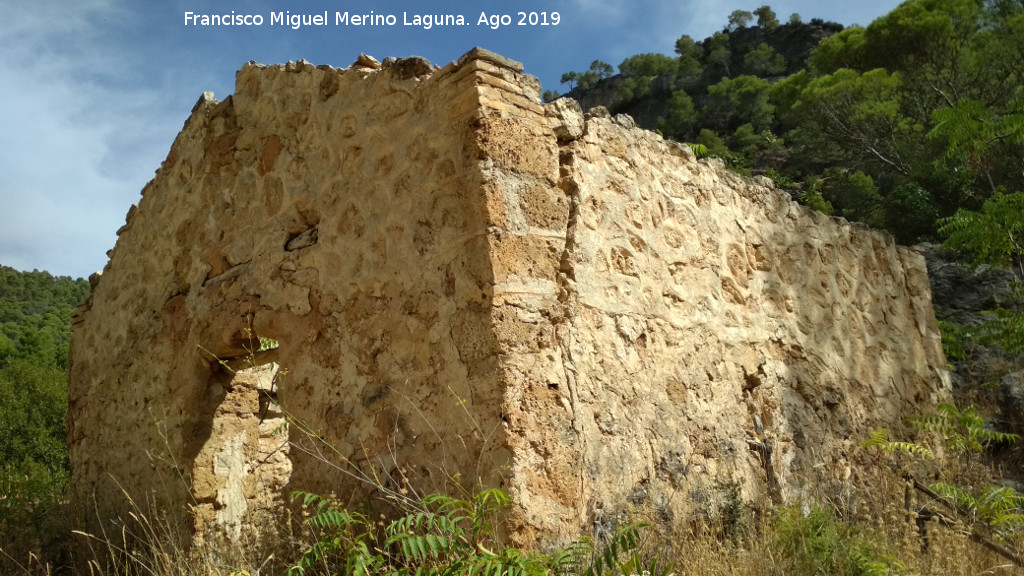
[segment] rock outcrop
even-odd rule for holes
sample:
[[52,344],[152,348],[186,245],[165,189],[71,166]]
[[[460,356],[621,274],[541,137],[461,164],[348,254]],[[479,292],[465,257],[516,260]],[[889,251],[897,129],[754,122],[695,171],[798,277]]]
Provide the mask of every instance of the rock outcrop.
[[[102,517],[125,509],[121,489],[137,498],[156,492],[172,506],[194,505],[200,535],[211,525],[234,541],[278,507],[289,490],[332,492],[355,503],[373,492],[366,479],[396,490],[451,491],[452,485],[505,487],[515,499],[509,525],[518,543],[567,539],[626,502],[650,504],[670,518],[706,504],[720,485],[739,485],[744,497],[794,498],[849,479],[851,450],[875,426],[890,425],[947,395],[943,358],[923,258],[887,235],[803,208],[762,180],[741,179],[714,160],[697,160],[688,147],[636,128],[627,116],[585,115],[571,101],[541,104],[538,83],[511,60],[477,49],[439,70],[417,60],[360,60],[347,70],[296,62],[281,66],[246,65],[238,73],[235,94],[220,102],[204,94],[125,225],[91,299],[76,315],[71,352],[69,433],[74,489],[94,495]],[[280,347],[260,352],[258,337],[273,338]]]

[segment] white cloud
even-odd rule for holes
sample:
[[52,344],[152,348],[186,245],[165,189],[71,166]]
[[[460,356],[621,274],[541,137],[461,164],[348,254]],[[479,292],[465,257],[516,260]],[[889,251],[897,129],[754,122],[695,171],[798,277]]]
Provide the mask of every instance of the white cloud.
[[[135,112],[153,103],[157,96],[152,90],[133,87],[128,55],[118,51],[108,36],[127,15],[108,0],[92,0],[71,5],[63,3],[8,3],[0,12],[6,26],[0,34],[0,48],[7,56],[0,63],[0,84],[9,88],[0,92],[0,109],[5,110],[5,127],[0,133],[0,175],[0,203],[4,213],[0,236],[0,263],[22,269],[46,269],[56,274],[84,276],[102,267],[127,209],[162,157],[154,143],[140,136],[137,127],[141,119]],[[138,140],[124,143],[125,136]],[[166,153],[167,136],[161,145]],[[154,119],[144,121],[152,127]]]

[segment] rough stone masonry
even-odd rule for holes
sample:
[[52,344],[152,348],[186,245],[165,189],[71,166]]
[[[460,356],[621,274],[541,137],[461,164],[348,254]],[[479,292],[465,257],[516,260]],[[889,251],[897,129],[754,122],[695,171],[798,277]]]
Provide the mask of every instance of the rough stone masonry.
[[[74,489],[94,500],[102,517],[126,513],[125,492],[140,502],[154,495],[172,510],[191,506],[198,535],[218,533],[235,541],[268,522],[292,489],[334,494],[356,506],[373,493],[367,481],[420,493],[500,485],[514,497],[508,528],[518,544],[569,539],[624,506],[648,506],[676,520],[712,504],[722,486],[738,486],[744,498],[782,502],[850,481],[852,451],[873,427],[896,423],[947,396],[943,357],[922,255],[894,243],[892,236],[803,208],[763,178],[747,179],[728,172],[718,160],[697,160],[689,148],[635,127],[629,118],[595,111],[585,116],[569,99],[542,104],[539,83],[515,62],[477,48],[440,70],[420,58],[378,61],[363,56],[346,70],[300,62],[275,67],[248,63],[237,74],[236,93],[220,102],[204,94],[126,222],[90,300],[76,313],[71,350],[69,433]],[[279,348],[258,352],[258,336],[277,340]]]

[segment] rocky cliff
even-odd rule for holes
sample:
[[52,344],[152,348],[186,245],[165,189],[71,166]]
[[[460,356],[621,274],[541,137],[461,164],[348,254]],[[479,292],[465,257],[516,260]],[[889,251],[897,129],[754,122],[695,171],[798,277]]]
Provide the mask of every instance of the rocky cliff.
[[[788,499],[849,480],[851,450],[874,426],[891,425],[948,393],[923,257],[884,234],[804,209],[764,180],[743,180],[713,160],[696,160],[689,148],[636,128],[628,117],[582,113],[570,99],[541,105],[538,83],[519,64],[477,48],[440,70],[417,58],[377,62],[364,56],[346,70],[298,62],[280,66],[247,65],[238,73],[235,94],[219,102],[204,94],[123,228],[90,300],[76,315],[71,352],[69,432],[74,489],[94,495],[103,516],[124,511],[122,489],[138,498],[156,491],[173,508],[193,504],[198,535],[218,532],[235,541],[279,506],[287,490],[331,491],[354,502],[373,494],[366,479],[396,490],[449,491],[454,487],[504,486],[515,500],[509,526],[518,543],[568,538],[628,502],[649,504],[669,518],[707,506],[718,485],[738,485],[745,498]],[[280,347],[260,352],[258,337],[273,338]]]

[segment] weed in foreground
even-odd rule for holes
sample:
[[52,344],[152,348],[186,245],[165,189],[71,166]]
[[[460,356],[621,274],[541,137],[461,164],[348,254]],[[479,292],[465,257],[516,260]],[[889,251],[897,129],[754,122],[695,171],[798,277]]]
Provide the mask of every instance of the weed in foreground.
[[510,504],[510,497],[499,488],[479,492],[469,500],[434,494],[426,496],[399,518],[385,525],[382,518],[379,524],[363,515],[345,510],[332,500],[306,493],[295,493],[305,506],[312,506],[315,510],[305,523],[318,531],[320,538],[305,550],[294,565],[285,573],[289,576],[311,576],[315,574],[394,575],[416,574],[447,575],[463,574],[540,576],[551,574],[595,576],[611,573],[639,573],[641,565],[636,553],[643,525],[626,525],[619,528],[607,544],[599,549],[590,539],[581,539],[566,548],[547,553],[520,550],[514,547],[501,545],[494,531],[494,523],[501,511]]

